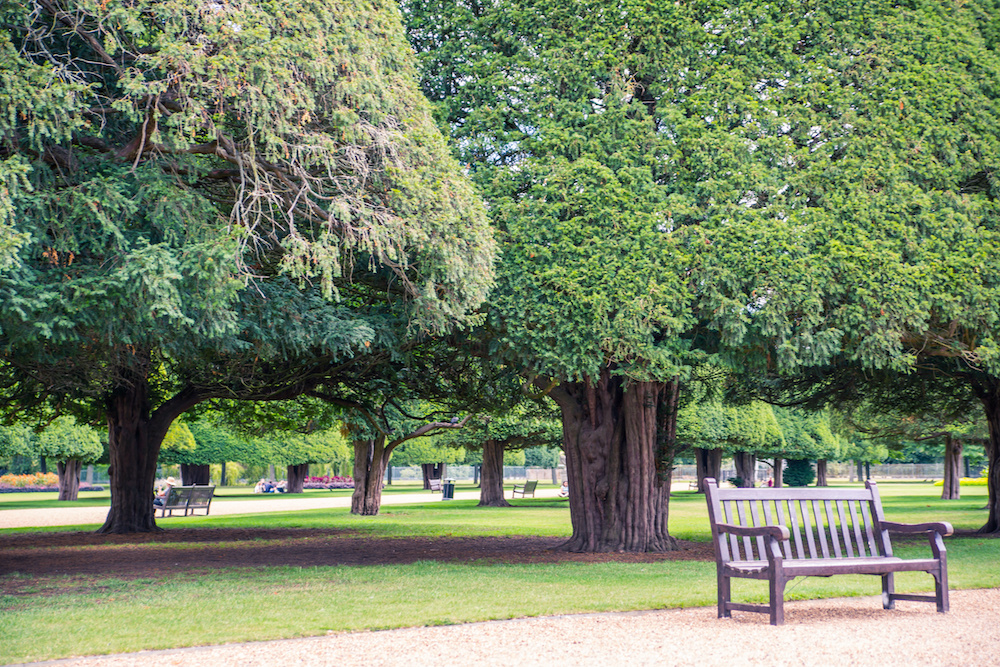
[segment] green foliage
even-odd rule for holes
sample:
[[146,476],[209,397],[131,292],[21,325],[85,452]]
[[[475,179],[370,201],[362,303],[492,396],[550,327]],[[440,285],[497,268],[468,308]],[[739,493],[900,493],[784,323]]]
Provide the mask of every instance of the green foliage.
[[400,466],[405,466],[440,463],[463,463],[467,455],[463,448],[451,446],[443,442],[439,442],[437,438],[422,437],[405,442],[393,450],[391,465]]
[[774,412],[782,431],[785,443],[782,453],[790,460],[807,458],[812,460],[823,459],[837,460],[846,445],[846,440],[833,432],[829,411],[813,412],[802,410],[775,408]]
[[531,447],[524,450],[525,464],[530,467],[551,468],[558,467],[560,456],[560,450],[556,447],[548,447],[540,446],[538,447]]
[[0,42],[0,95],[5,103],[0,128],[0,382],[10,410],[48,412],[52,403],[94,419],[111,387],[148,377],[154,409],[185,387],[197,398],[274,397],[275,387],[301,387],[302,375],[330,373],[334,363],[375,354],[375,360],[399,359],[404,341],[466,321],[492,283],[493,240],[480,201],[448,151],[416,83],[412,58],[394,5],[362,3],[331,6],[306,0],[265,4],[224,3],[210,10],[195,0],[143,0],[126,4],[70,0],[53,17],[51,5],[2,4],[0,18],[6,27]]
[[693,401],[679,410],[677,424],[677,440],[686,445],[707,449],[723,449],[729,452],[750,452],[762,454],[783,452],[785,443],[780,425],[771,406],[758,400],[744,405],[728,405],[716,397],[701,401]]
[[573,380],[596,376],[607,365],[640,379],[673,377],[683,362],[687,344],[678,337],[692,325],[690,271],[698,244],[677,230],[668,186],[670,133],[659,125],[662,107],[648,94],[660,77],[676,72],[676,51],[667,35],[694,27],[683,5],[624,2],[609,12],[605,3],[589,0],[569,7],[545,0],[517,4],[465,5],[423,0],[406,0],[403,14],[421,63],[424,89],[456,140],[456,149],[489,201],[503,250],[494,303],[502,350],[537,373]]
[[54,420],[43,429],[37,436],[37,449],[40,454],[61,461],[76,459],[84,463],[94,462],[103,455],[104,451],[102,436],[97,430],[85,424],[78,423],[72,416],[63,416]]
[[807,486],[815,480],[816,476],[815,471],[810,461],[805,459],[790,459],[787,460],[787,465],[783,472],[783,481],[787,486],[796,487],[800,487]]

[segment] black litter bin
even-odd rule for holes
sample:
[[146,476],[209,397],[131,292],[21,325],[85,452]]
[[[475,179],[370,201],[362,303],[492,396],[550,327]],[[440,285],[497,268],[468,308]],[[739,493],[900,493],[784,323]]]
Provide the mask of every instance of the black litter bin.
[[454,480],[446,479],[442,486],[442,499],[447,500],[454,499]]

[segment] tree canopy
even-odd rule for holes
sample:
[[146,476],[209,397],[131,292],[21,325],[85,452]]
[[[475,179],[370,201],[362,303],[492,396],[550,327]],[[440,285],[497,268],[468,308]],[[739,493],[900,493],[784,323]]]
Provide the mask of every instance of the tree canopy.
[[305,0],[268,4],[141,0],[127,4],[43,0],[30,7],[10,2],[1,7],[0,65],[9,112],[0,117],[1,223],[16,233],[7,237],[0,281],[0,401],[9,412],[40,415],[63,412],[109,421],[113,470],[111,511],[104,531],[127,532],[154,528],[148,506],[156,455],[170,422],[185,410],[208,398],[271,399],[295,397],[323,380],[364,383],[377,363],[406,355],[410,340],[445,333],[468,318],[492,282],[493,240],[478,198],[450,155],[416,83],[412,59],[394,4],[330,4]]

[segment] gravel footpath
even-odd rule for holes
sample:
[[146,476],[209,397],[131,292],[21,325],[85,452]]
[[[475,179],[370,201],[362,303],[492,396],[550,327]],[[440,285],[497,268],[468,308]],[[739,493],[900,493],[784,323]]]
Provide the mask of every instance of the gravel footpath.
[[[257,500],[240,500],[214,499],[210,507],[210,516],[255,513],[293,511],[351,506],[350,496],[326,497],[311,494],[305,497],[294,494],[283,494],[278,497],[270,496]],[[0,502],[0,528],[9,528],[97,524],[103,523],[108,515],[108,506],[88,507],[67,507],[39,509],[4,509]],[[387,494],[382,496],[382,505],[425,503],[443,500],[440,493],[411,493],[407,494]],[[183,525],[185,516],[156,517],[157,523],[165,527]],[[455,492],[455,499],[479,499],[479,491]],[[538,489],[536,497],[557,497],[559,489]]]
[[1000,660],[1000,589],[951,591],[951,613],[937,614],[932,603],[897,602],[897,610],[883,611],[879,597],[851,598],[786,603],[786,625],[769,627],[766,615],[735,612],[733,619],[717,619],[714,608],[558,616],[384,631],[335,634],[318,637],[62,660],[36,664],[94,667],[140,665],[256,666],[291,665],[317,666],[462,664],[497,665],[526,664],[563,665],[605,665],[625,661],[630,665],[820,665],[825,667],[885,663],[895,665],[996,665]]

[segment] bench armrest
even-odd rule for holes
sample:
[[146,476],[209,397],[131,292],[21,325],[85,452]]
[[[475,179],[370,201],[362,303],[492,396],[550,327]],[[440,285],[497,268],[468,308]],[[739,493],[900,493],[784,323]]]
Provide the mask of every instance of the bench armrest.
[[789,539],[790,535],[790,531],[786,526],[780,525],[770,525],[750,527],[739,526],[731,524],[719,523],[716,526],[719,532],[731,534],[742,537],[752,537],[767,536],[782,541]]
[[948,536],[953,534],[953,528],[949,522],[930,522],[913,524],[882,521],[880,525],[884,529],[892,532],[906,534],[912,534],[930,532],[935,532],[944,536]]

